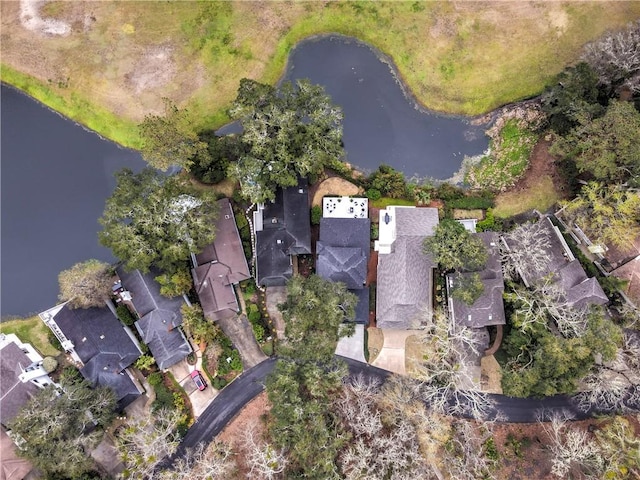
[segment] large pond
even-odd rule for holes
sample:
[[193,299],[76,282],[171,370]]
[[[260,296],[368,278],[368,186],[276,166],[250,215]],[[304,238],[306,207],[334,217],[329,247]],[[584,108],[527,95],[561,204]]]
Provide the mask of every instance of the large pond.
[[[488,139],[484,134],[485,126],[471,124],[469,118],[437,114],[420,108],[410,95],[405,94],[390,63],[370,47],[363,43],[347,37],[333,35],[309,39],[300,43],[291,53],[283,80],[309,79],[313,83],[322,85],[335,104],[342,106],[344,117],[344,143],[348,161],[366,172],[374,170],[383,162],[403,172],[408,177],[416,176],[422,178],[448,179],[459,170],[465,155],[472,156],[481,154],[488,147]],[[218,133],[237,131],[237,126],[227,126]]]
[[24,315],[40,311],[54,305],[58,294],[57,274],[77,262],[93,258],[109,261],[113,260],[109,250],[98,245],[97,234],[100,228],[97,219],[101,216],[105,200],[115,188],[114,172],[124,167],[140,170],[145,165],[137,152],[120,148],[44,107],[27,96],[3,85],[1,92],[1,133],[2,145],[1,198],[1,313],[3,318],[13,315]]
[[[54,304],[58,293],[57,274],[77,262],[92,258],[113,261],[109,251],[98,244],[97,235],[100,227],[97,221],[103,210],[105,200],[115,187],[114,172],[125,166],[138,170],[145,166],[139,154],[106,141],[12,89],[2,85],[1,119],[2,157],[1,193],[1,294],[0,313],[4,317],[38,312]],[[405,95],[391,68],[368,46],[343,37],[332,36],[304,41],[292,52],[284,80],[308,78],[314,83],[321,84],[344,111],[344,140],[348,161],[365,170],[374,170],[381,163],[388,163],[408,175],[446,179],[458,170],[465,155],[477,155],[486,149],[487,141],[481,126],[472,126],[467,119],[434,114],[418,108],[413,100]]]

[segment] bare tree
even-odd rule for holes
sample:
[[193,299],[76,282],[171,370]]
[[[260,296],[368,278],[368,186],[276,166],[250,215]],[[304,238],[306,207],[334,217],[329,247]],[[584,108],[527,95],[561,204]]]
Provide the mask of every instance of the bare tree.
[[186,480],[191,479],[224,480],[228,479],[233,473],[236,467],[231,448],[227,444],[220,442],[214,442],[207,446],[203,443],[198,444],[194,449],[188,449],[185,455],[177,459],[173,464],[173,468],[161,472],[159,475],[159,480]]
[[583,336],[587,332],[589,308],[578,308],[568,301],[561,286],[551,278],[546,278],[529,289],[515,287],[505,294],[505,298],[517,305],[515,309],[514,325],[523,332],[528,332],[537,324],[548,328],[548,321],[552,320],[560,333],[566,338],[574,338]]
[[583,478],[592,479],[600,478],[604,472],[604,461],[601,450],[596,442],[589,438],[589,434],[584,430],[576,428],[570,425],[568,421],[572,418],[565,413],[553,413],[549,422],[540,422],[549,439],[547,446],[552,455],[552,474],[561,478],[575,477],[579,473]]
[[493,470],[495,461],[486,456],[484,445],[489,438],[488,431],[479,428],[471,421],[459,420],[454,423],[452,433],[443,450],[443,465],[450,478],[458,480],[494,479]]
[[519,226],[510,232],[504,235],[503,239],[501,252],[503,264],[503,269],[505,277],[512,280],[521,275],[521,272],[527,271],[539,274],[544,271],[548,263],[548,256],[547,252],[550,247],[550,241],[545,229],[541,226],[541,222],[534,223],[526,223]]
[[462,415],[478,419],[485,419],[494,411],[494,403],[490,397],[475,388],[475,382],[472,376],[472,366],[478,359],[478,345],[471,330],[463,326],[451,326],[448,317],[442,310],[434,315],[432,328],[426,330],[417,337],[425,349],[425,354],[421,360],[413,362],[413,376],[420,381],[420,396],[435,412]]
[[640,406],[640,338],[632,331],[626,331],[623,335],[623,342],[613,361],[607,362],[599,361],[582,381],[582,391],[573,397],[579,409],[586,411],[595,408],[600,411],[624,411]]
[[337,415],[344,427],[352,435],[352,440],[340,453],[338,461],[345,478],[350,480],[363,479],[381,480],[385,479],[400,480],[416,478],[417,474],[426,479],[433,473],[428,471],[420,450],[416,429],[412,422],[398,410],[384,408],[380,402],[385,403],[379,389],[379,383],[375,380],[358,377],[345,385],[334,405]]
[[[602,455],[606,460],[607,467],[604,478],[617,478],[619,473],[626,470],[629,474],[628,478],[640,478],[640,439],[637,435],[633,426],[628,419],[620,416],[616,416],[608,423],[595,431],[595,436],[602,451]],[[640,415],[636,415],[636,420],[640,420]]]
[[607,34],[598,40],[587,45],[582,58],[597,72],[600,82],[606,85],[615,85],[621,82],[637,92],[640,85],[640,21],[628,25],[626,30]]
[[60,290],[59,299],[63,301],[69,301],[69,305],[73,308],[84,308],[104,306],[106,300],[108,300],[112,291],[112,285],[113,269],[109,264],[93,259],[73,265],[70,269],[62,271],[58,277]]
[[256,423],[248,426],[243,436],[243,444],[246,456],[245,460],[251,469],[249,473],[249,478],[259,480],[273,480],[282,478],[288,462],[286,456],[284,449],[278,449],[261,438],[257,438]]
[[177,426],[180,420],[180,412],[162,409],[154,412],[150,412],[129,421],[119,433],[117,447],[126,469],[123,475],[125,478],[148,479],[153,478],[154,471],[164,458],[175,453],[180,441]]

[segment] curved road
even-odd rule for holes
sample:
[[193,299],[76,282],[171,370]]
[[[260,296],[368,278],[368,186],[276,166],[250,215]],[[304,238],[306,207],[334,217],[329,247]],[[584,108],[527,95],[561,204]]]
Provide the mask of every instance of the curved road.
[[[272,357],[246,371],[220,392],[186,434],[177,452],[172,458],[183,455],[185,449],[194,447],[201,442],[211,442],[238,413],[245,405],[263,391],[266,378],[274,369],[277,359]],[[553,412],[566,412],[576,419],[584,419],[597,412],[584,412],[577,409],[568,396],[560,395],[541,399],[508,397],[504,395],[490,394],[495,404],[495,408],[491,415],[493,419],[499,411],[503,421],[517,423],[536,422],[541,414],[547,419]],[[360,374],[376,377],[383,382],[390,376],[391,372],[360,362],[342,357],[337,357],[346,362],[351,376]],[[169,459],[167,463],[171,463],[173,459]]]

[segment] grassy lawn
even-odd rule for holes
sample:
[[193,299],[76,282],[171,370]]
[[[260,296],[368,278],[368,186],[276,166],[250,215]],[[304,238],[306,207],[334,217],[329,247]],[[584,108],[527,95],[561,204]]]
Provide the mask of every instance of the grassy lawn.
[[537,179],[539,180],[524,192],[514,191],[500,194],[496,197],[495,206],[493,212],[496,217],[505,218],[534,209],[544,212],[560,199],[554,187],[553,182],[550,176],[545,175]]
[[0,323],[0,333],[15,333],[24,343],[30,343],[44,356],[57,356],[60,352],[51,345],[48,340],[48,327],[42,322],[38,316],[34,316],[26,319],[18,319]]
[[369,200],[369,206],[371,207],[383,209],[390,205],[407,206],[415,206],[417,202],[413,201],[404,199],[398,199],[386,197],[383,197],[377,200]]
[[281,76],[290,50],[299,40],[329,31],[354,36],[373,45],[392,59],[405,83],[420,102],[431,109],[453,113],[480,114],[500,105],[537,94],[566,64],[576,60],[582,45],[608,29],[620,27],[640,16],[640,2],[498,2],[491,4],[471,2],[244,2],[71,2],[51,1],[42,7],[39,15],[68,23],[72,33],[65,37],[53,37],[30,31],[20,24],[18,2],[0,2],[3,25],[2,80],[23,89],[59,111],[123,145],[139,147],[136,125],[149,113],[160,113],[161,97],[169,97],[180,106],[188,106],[200,128],[219,126],[227,120],[226,109],[235,97],[240,78],[247,77],[273,83]]
[[537,140],[537,135],[526,128],[520,127],[515,120],[508,120],[500,132],[498,138],[491,141],[491,153],[487,156],[483,157],[479,163],[469,169],[465,178],[466,182],[476,189],[488,189],[494,191],[504,190],[513,185],[522,176],[526,169],[532,149]]

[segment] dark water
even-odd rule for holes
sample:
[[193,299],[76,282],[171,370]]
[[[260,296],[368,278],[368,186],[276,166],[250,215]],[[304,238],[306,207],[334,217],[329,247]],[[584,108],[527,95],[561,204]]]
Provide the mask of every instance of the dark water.
[[0,312],[3,318],[10,315],[24,315],[41,311],[55,304],[58,292],[57,274],[77,262],[93,258],[108,261],[114,260],[109,251],[98,244],[97,233],[100,228],[97,219],[101,216],[105,201],[115,187],[114,172],[126,166],[138,171],[145,165],[137,152],[120,148],[45,108],[30,98],[3,85],[1,91],[1,296]]
[[[403,172],[408,177],[413,176],[448,179],[458,170],[465,155],[473,156],[481,153],[488,147],[488,139],[484,134],[484,126],[471,126],[465,118],[435,114],[417,108],[413,100],[406,97],[391,70],[369,47],[359,42],[343,37],[331,36],[308,40],[299,44],[290,55],[288,68],[283,80],[309,79],[313,83],[322,85],[335,104],[342,106],[344,117],[344,143],[347,154],[347,161],[367,171],[375,170],[381,163],[386,163]],[[228,125],[221,133],[229,133],[238,129]]]

